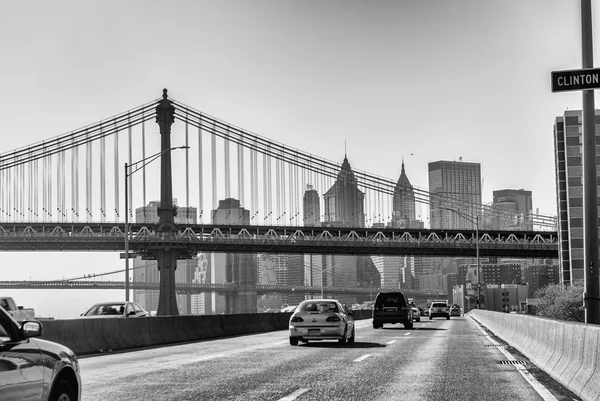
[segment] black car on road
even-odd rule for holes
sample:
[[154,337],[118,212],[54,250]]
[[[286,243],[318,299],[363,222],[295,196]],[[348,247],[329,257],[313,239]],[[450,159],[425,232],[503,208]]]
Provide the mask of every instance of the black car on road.
[[398,323],[402,323],[406,328],[411,329],[413,326],[413,311],[406,296],[401,292],[396,291],[392,292],[382,292],[378,293],[372,310],[373,326],[375,329],[383,327],[383,324],[389,323],[393,324]]

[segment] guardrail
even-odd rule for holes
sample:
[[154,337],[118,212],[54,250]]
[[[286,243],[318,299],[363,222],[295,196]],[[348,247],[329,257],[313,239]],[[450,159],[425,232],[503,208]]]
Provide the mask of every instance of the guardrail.
[[527,315],[513,314],[481,310],[473,310],[468,313],[500,338],[508,343],[529,358],[532,362],[585,401],[600,401],[600,326],[573,322],[562,321]]
[[[41,338],[62,344],[70,348],[78,355],[85,355],[103,352],[108,352],[133,349],[145,347],[203,340],[238,335],[288,329],[291,313],[257,313],[257,314],[160,316],[144,318],[107,318],[52,320],[43,322],[43,333]],[[354,319],[359,320],[371,317],[371,310],[355,310]]]

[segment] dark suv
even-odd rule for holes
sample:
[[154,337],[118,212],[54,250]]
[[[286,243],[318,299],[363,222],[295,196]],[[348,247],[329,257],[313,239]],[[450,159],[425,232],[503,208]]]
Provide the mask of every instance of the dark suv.
[[397,291],[395,292],[380,292],[377,296],[372,310],[373,326],[375,329],[383,327],[383,323],[402,323],[406,328],[411,329],[413,326],[413,321],[412,310],[405,295],[402,293]]

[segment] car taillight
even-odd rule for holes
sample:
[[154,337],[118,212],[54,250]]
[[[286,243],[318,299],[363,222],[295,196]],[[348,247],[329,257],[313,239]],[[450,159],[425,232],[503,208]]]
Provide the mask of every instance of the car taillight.
[[342,320],[337,316],[331,316],[326,319],[327,322],[338,322]]
[[382,311],[381,310],[381,308],[379,307],[375,307],[372,309],[376,312]]
[[301,317],[295,316],[291,318],[291,322],[303,322],[303,319]]

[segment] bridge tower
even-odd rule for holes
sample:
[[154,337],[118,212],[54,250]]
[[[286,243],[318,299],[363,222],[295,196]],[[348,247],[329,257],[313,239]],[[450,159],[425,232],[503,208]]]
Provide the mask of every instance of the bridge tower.
[[195,250],[183,245],[178,245],[176,241],[169,241],[177,235],[177,228],[175,222],[177,210],[173,203],[172,188],[171,155],[170,151],[171,147],[171,126],[174,121],[175,108],[168,98],[167,89],[163,89],[163,97],[156,108],[156,121],[159,125],[161,138],[161,196],[160,205],[158,209],[159,221],[157,232],[163,241],[150,245],[145,245],[143,249],[135,249],[145,259],[156,259],[160,274],[159,291],[159,299],[157,315],[178,315],[175,286],[175,273],[178,259],[190,259],[196,254]]

